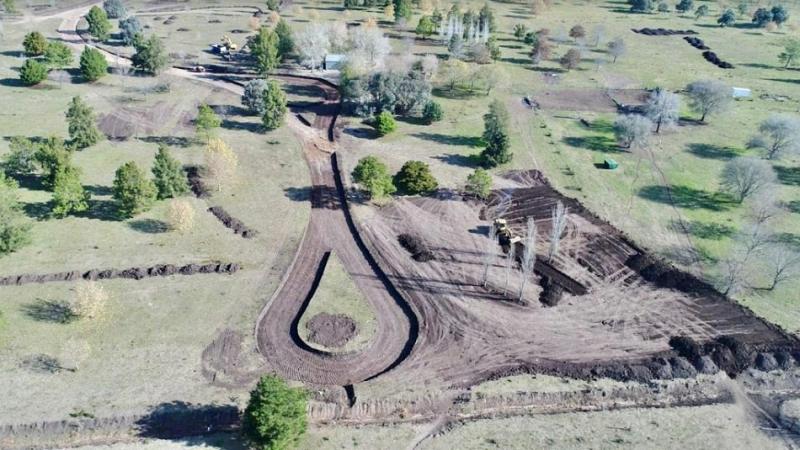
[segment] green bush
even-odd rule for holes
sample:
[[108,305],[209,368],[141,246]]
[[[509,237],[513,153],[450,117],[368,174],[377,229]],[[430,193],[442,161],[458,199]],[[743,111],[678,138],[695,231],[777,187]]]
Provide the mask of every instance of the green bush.
[[145,173],[137,166],[135,162],[131,161],[122,165],[116,172],[113,184],[113,197],[117,203],[118,211],[123,217],[129,217],[149,209],[155,201],[157,195],[157,191],[156,187],[152,181],[146,178]]
[[152,171],[154,178],[154,182],[158,192],[157,197],[161,199],[176,197],[187,193],[189,189],[186,175],[179,162],[171,156],[166,146],[160,145],[153,164]]
[[208,139],[214,135],[216,129],[220,127],[222,123],[221,119],[208,104],[201,104],[198,108],[198,114],[195,123],[196,129],[198,134]]
[[467,181],[465,187],[465,192],[478,198],[485,199],[491,193],[492,180],[490,174],[484,169],[479,168],[467,177]]
[[38,84],[45,80],[47,77],[48,71],[45,65],[33,59],[27,59],[20,70],[20,79],[25,85],[32,86]]
[[73,60],[73,54],[71,49],[65,44],[61,42],[55,41],[49,43],[45,52],[45,61],[48,66],[52,68],[61,69],[72,64]]
[[13,252],[30,242],[30,236],[31,222],[25,215],[18,201],[16,190],[18,186],[15,181],[0,173],[0,256],[6,254]]
[[438,185],[437,180],[433,176],[428,165],[420,161],[408,161],[403,165],[401,169],[394,177],[394,184],[402,193],[414,195],[417,194],[426,194],[432,192],[437,189]]
[[307,429],[306,406],[306,394],[302,389],[289,387],[283,380],[273,375],[266,375],[261,378],[256,387],[251,393],[249,402],[242,419],[242,432],[253,447],[262,450],[285,450],[294,448]]
[[59,169],[68,166],[72,155],[65,149],[63,140],[55,137],[51,137],[46,140],[36,149],[35,160],[41,169],[43,177],[42,180],[45,187],[52,189]]
[[287,99],[280,86],[275,80],[269,80],[263,92],[264,113],[262,117],[262,123],[267,130],[273,130],[278,128],[282,125],[287,109]]
[[88,209],[89,193],[85,192],[80,180],[80,169],[67,165],[58,169],[55,178],[53,192],[53,200],[54,206],[52,212],[55,217],[63,217],[72,212],[81,212]]
[[111,28],[111,24],[105,11],[97,6],[93,6],[85,17],[86,20],[89,26],[89,33],[95,38],[100,41],[104,41],[108,39]]
[[395,192],[396,188],[393,183],[387,167],[376,157],[371,155],[360,159],[357,164],[352,173],[353,180],[364,188],[369,194],[371,198],[376,199],[385,197]]
[[72,98],[70,105],[65,115],[68,122],[68,130],[71,140],[71,145],[78,149],[89,147],[99,142],[102,136],[96,125],[93,109],[78,96]]
[[396,122],[394,118],[390,112],[386,111],[383,111],[377,115],[374,120],[374,126],[380,136],[384,136],[396,130]]
[[425,106],[423,110],[423,119],[427,124],[431,124],[442,120],[444,115],[443,109],[439,103],[434,101],[429,101]]
[[12,136],[9,142],[9,151],[2,160],[2,167],[5,172],[10,175],[29,175],[35,172],[37,168],[36,163],[36,155],[38,147],[34,142],[27,138],[22,136]]
[[90,81],[95,81],[107,74],[108,65],[104,56],[100,51],[87,46],[86,46],[83,51],[80,58],[80,70],[83,77]]
[[40,56],[44,54],[47,48],[48,43],[43,34],[37,31],[34,31],[26,35],[23,41],[23,45],[24,51],[27,56]]

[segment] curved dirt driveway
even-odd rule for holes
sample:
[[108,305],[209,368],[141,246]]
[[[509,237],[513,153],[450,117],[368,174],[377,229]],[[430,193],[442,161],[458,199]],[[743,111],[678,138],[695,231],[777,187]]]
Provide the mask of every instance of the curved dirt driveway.
[[[373,259],[360,237],[349,213],[335,153],[336,145],[333,141],[333,127],[339,111],[340,101],[338,89],[331,83],[316,78],[288,75],[273,75],[284,82],[317,87],[323,94],[322,103],[310,107],[317,116],[309,128],[296,115],[289,118],[289,125],[304,143],[304,154],[310,170],[312,214],[303,239],[293,262],[280,286],[260,314],[255,329],[258,350],[263,354],[272,369],[283,377],[320,385],[349,385],[375,377],[393,368],[409,355],[416,340],[418,325],[416,316]],[[323,274],[330,252],[335,252],[349,274],[374,310],[378,323],[376,333],[369,345],[361,351],[344,354],[327,353],[311,348],[300,339],[297,330],[298,323]],[[65,42],[79,49],[87,45],[76,31],[81,17],[89,10],[88,6],[57,14],[63,19],[58,31]],[[174,76],[201,81],[240,95],[244,92],[240,82],[172,67],[165,72]],[[100,49],[108,61],[119,66],[130,66],[129,60]]]

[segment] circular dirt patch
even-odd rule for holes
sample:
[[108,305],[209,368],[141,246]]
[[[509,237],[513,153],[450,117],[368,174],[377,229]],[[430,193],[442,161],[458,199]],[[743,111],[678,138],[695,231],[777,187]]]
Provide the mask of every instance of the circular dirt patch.
[[337,314],[319,313],[306,322],[306,327],[309,331],[308,338],[310,342],[331,348],[342,347],[357,335],[357,326],[355,321],[351,318],[342,314]]

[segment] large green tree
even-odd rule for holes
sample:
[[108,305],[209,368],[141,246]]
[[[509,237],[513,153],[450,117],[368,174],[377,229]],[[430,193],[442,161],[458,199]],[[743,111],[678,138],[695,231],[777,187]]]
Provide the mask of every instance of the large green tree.
[[279,37],[277,33],[266,27],[262,27],[257,35],[252,40],[249,46],[251,50],[251,54],[255,60],[257,72],[263,75],[276,68],[280,62],[279,43]]
[[473,195],[484,200],[491,193],[492,179],[489,173],[485,170],[481,168],[477,168],[472,174],[468,175],[466,184],[465,185],[465,189],[466,193]]
[[20,69],[20,79],[25,85],[31,86],[39,84],[47,78],[48,71],[46,66],[40,62],[34,59],[27,59]]
[[144,72],[154,75],[162,71],[168,65],[168,59],[163,44],[159,38],[154,34],[146,38],[133,39],[134,47],[136,51],[132,58],[132,63],[135,68]]
[[9,152],[2,158],[2,168],[5,173],[11,175],[29,175],[33,173],[37,170],[36,155],[39,146],[29,139],[22,136],[12,136],[9,142]]
[[89,27],[89,33],[95,38],[100,41],[104,41],[108,39],[110,31],[112,27],[107,15],[103,9],[97,6],[93,6],[85,17]]
[[79,178],[81,174],[79,169],[70,165],[65,165],[58,169],[55,177],[53,189],[53,200],[54,206],[52,212],[55,217],[63,217],[73,212],[81,212],[88,209],[88,203],[90,196],[84,189]]
[[168,149],[165,145],[160,145],[153,164],[152,171],[154,178],[154,182],[158,192],[157,197],[161,199],[176,197],[187,193],[189,189],[186,175],[179,161],[172,157]]
[[157,189],[155,185],[151,180],[147,179],[145,172],[137,166],[135,162],[131,161],[124,164],[116,171],[113,186],[113,197],[117,204],[118,211],[122,217],[131,217],[150,208],[154,202],[157,196]]
[[306,409],[307,395],[302,389],[289,387],[283,380],[274,375],[265,375],[260,380],[255,388],[251,393],[249,402],[242,419],[242,432],[253,447],[262,450],[287,450],[295,447],[299,440],[305,432],[307,427]]
[[784,68],[788,68],[794,63],[800,59],[800,39],[793,39],[791,38],[786,40],[784,44],[784,51],[780,53],[778,57],[780,62],[784,64]]
[[0,256],[13,252],[30,242],[30,236],[31,222],[25,215],[18,200],[17,193],[17,183],[12,179],[7,177],[2,173],[0,173]]
[[95,81],[107,74],[108,65],[104,55],[99,50],[86,46],[81,54],[80,61],[80,71],[84,78],[89,81]]
[[37,31],[33,31],[26,35],[23,41],[23,45],[24,51],[27,56],[40,56],[45,53],[48,43],[43,34]]
[[73,54],[71,48],[62,42],[57,41],[49,42],[45,54],[45,61],[48,66],[55,69],[62,69],[72,64],[73,60]]
[[48,188],[52,189],[55,183],[55,179],[57,174],[60,169],[69,165],[71,156],[70,152],[65,149],[63,140],[56,137],[50,137],[40,144],[37,149],[35,155],[35,160],[41,169],[43,174],[43,184]]
[[274,31],[278,37],[278,53],[280,58],[284,58],[294,51],[294,40],[291,28],[287,21],[280,19],[275,27]]
[[481,160],[483,165],[487,167],[493,167],[511,161],[513,155],[509,150],[509,144],[508,125],[509,115],[507,109],[499,100],[495,100],[490,104],[488,113],[484,115],[484,130],[482,138],[486,146],[481,153]]
[[402,193],[414,195],[417,194],[427,194],[438,188],[438,182],[433,176],[428,165],[421,161],[408,161],[402,166],[400,171],[394,176],[394,184]]
[[410,20],[413,14],[411,2],[410,0],[394,0],[394,17],[396,22],[402,19],[406,21]]
[[71,140],[71,144],[78,149],[82,149],[96,144],[101,138],[101,134],[96,125],[93,109],[78,96],[72,98],[70,105],[65,115],[68,122],[68,129]]
[[375,156],[371,155],[360,159],[357,164],[352,173],[353,181],[361,185],[365,191],[369,194],[370,198],[377,199],[383,198],[395,192],[396,190],[386,165]]
[[262,118],[262,123],[267,130],[271,130],[279,128],[283,122],[287,109],[287,99],[280,86],[275,80],[269,80],[263,93],[264,112]]
[[216,129],[220,127],[222,123],[221,119],[208,104],[201,104],[198,108],[198,114],[195,120],[196,132],[207,140],[211,138],[214,134]]

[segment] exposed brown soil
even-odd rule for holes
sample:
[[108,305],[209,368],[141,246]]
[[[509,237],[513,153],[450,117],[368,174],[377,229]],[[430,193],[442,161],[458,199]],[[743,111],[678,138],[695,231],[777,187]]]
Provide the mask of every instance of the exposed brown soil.
[[337,314],[319,313],[306,322],[306,327],[309,331],[308,338],[310,342],[330,348],[335,348],[342,347],[357,335],[357,325],[355,321],[347,315],[341,314]]
[[101,114],[98,118],[98,127],[103,134],[110,139],[126,140],[139,134],[151,135],[163,128],[165,123],[168,123],[170,118],[176,115],[176,105],[171,105],[166,102],[158,102],[157,104],[137,107],[122,106],[109,113]]
[[257,231],[250,228],[245,225],[240,220],[233,217],[220,206],[213,206],[207,210],[223,223],[223,225],[232,230],[236,234],[244,238],[253,238],[257,233]]
[[148,267],[140,267],[125,269],[95,269],[87,271],[73,271],[44,274],[28,274],[0,277],[0,286],[14,286],[37,283],[85,280],[100,280],[121,278],[139,280],[152,277],[161,277],[175,275],[188,275],[216,273],[221,274],[234,274],[242,267],[236,263],[208,263],[206,264],[189,264],[181,266],[170,264],[160,264]]
[[548,89],[538,92],[531,101],[536,103],[538,108],[545,110],[574,111],[617,112],[618,104],[631,105],[639,105],[645,102],[648,94],[646,90],[636,89],[571,89],[567,90]]
[[658,28],[642,28],[640,29],[631,29],[634,33],[646,35],[651,36],[661,36],[684,35],[694,35],[699,34],[692,29],[686,30],[681,30]]
[[201,171],[201,167],[197,166],[186,166],[185,169],[190,187],[195,196],[199,198],[206,198],[210,196],[208,187],[205,184],[202,179]]

